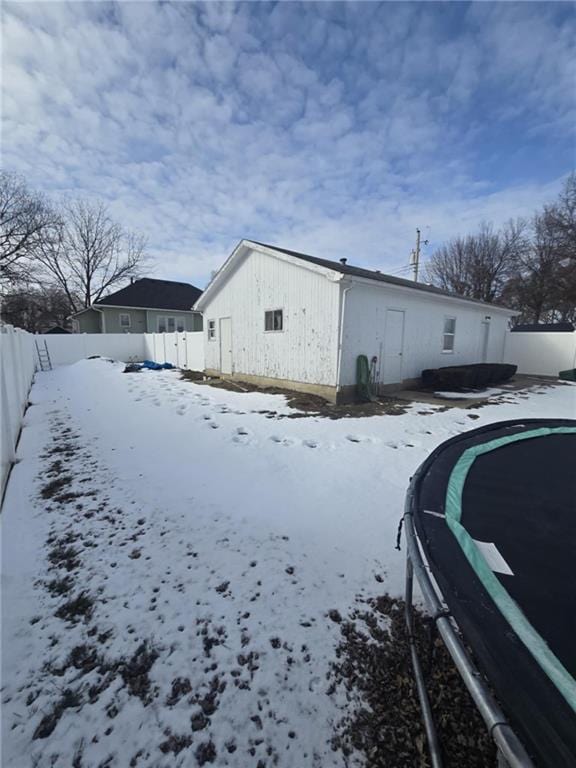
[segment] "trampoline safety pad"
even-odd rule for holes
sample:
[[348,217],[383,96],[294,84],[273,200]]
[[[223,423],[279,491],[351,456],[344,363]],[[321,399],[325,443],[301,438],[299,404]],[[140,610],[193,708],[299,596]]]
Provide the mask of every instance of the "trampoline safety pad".
[[522,422],[502,422],[465,433],[439,446],[417,471],[410,486],[407,510],[412,516],[416,536],[441,595],[515,731],[536,765],[554,768],[575,768],[576,756],[576,420],[526,420]]

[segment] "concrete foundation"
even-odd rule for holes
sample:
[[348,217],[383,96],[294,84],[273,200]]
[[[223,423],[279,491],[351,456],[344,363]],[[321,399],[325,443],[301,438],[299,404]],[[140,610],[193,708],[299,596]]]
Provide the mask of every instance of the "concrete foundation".
[[[214,369],[205,369],[205,375],[232,381],[243,382],[259,387],[274,387],[317,395],[335,404],[348,404],[357,402],[356,385],[348,385],[338,388],[334,386],[315,384],[290,380],[239,373],[223,374],[219,371]],[[419,379],[407,379],[400,383],[385,385],[379,385],[376,392],[377,395],[389,395],[402,389],[411,388],[419,384]]]
[[322,385],[276,378],[237,373],[231,374],[223,374],[219,371],[212,369],[206,369],[204,374],[227,380],[241,382],[264,388],[267,387],[274,387],[289,390],[317,395],[324,398],[330,402],[337,403],[337,392],[336,387],[326,385]]

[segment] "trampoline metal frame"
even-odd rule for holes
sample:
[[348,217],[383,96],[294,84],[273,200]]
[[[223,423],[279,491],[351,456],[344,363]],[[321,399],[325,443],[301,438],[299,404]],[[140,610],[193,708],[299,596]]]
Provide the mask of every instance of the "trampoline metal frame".
[[413,521],[412,503],[412,492],[408,493],[404,521],[407,544],[405,592],[405,616],[412,664],[433,768],[442,768],[443,764],[438,736],[426,687],[422,668],[417,652],[414,630],[413,595],[413,581],[416,574],[427,607],[448,651],[479,711],[498,750],[499,766],[502,762],[511,768],[536,768],[484,681],[480,673],[472,661],[455,627],[455,621],[445,607],[429,574],[429,567],[426,563],[420,549]]

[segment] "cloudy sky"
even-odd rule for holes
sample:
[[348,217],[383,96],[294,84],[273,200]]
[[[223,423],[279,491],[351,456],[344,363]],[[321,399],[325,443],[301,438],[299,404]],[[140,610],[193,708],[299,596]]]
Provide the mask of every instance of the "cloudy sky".
[[31,186],[54,195],[105,199],[120,222],[147,235],[156,277],[190,280],[201,286],[243,236],[330,258],[348,257],[351,262],[403,274],[418,225],[430,242],[425,255],[445,238],[474,229],[482,220],[498,222],[530,211],[554,197],[574,163],[575,90],[574,7],[569,3],[298,3],[8,2],[3,2],[2,166],[25,175]]

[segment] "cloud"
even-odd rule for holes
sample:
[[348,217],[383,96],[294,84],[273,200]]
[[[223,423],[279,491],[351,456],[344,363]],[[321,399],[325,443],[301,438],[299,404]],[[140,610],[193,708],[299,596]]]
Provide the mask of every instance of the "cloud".
[[384,269],[397,269],[407,262],[416,225],[424,229],[433,245],[490,219],[496,223],[526,213],[555,196],[574,156],[573,23],[563,4],[291,3],[3,3],[3,165],[24,174],[32,185],[56,197],[77,196],[105,199],[118,219],[148,236],[157,275],[202,283],[244,236]]

